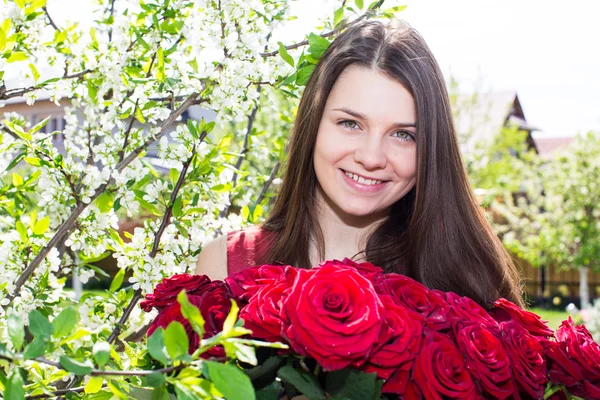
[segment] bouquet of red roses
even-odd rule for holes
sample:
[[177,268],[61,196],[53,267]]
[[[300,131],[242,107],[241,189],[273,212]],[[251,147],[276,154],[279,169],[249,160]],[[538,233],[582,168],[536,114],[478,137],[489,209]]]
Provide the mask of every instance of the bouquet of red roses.
[[[473,398],[518,399],[564,398],[568,395],[600,400],[600,347],[583,326],[574,326],[570,318],[554,333],[538,316],[502,299],[495,302],[490,313],[469,298],[430,289],[403,275],[387,273],[369,263],[357,263],[346,259],[342,261],[328,261],[310,270],[284,266],[265,265],[247,269],[221,281],[211,281],[205,276],[179,275],[163,280],[141,305],[147,311],[157,308],[161,311],[149,330],[149,336],[158,327],[167,327],[171,321],[178,321],[186,328],[190,341],[190,353],[196,350],[200,343],[221,331],[233,301],[238,305],[244,327],[252,331],[251,338],[269,342],[281,342],[289,345],[290,350],[260,349],[258,366],[241,364],[258,393],[275,392],[290,396],[302,394],[311,399],[339,398],[360,399],[393,398],[418,399]],[[190,303],[197,307],[205,321],[204,337],[200,339],[183,315],[176,296],[185,289]],[[224,357],[224,349],[215,346],[202,357]]]

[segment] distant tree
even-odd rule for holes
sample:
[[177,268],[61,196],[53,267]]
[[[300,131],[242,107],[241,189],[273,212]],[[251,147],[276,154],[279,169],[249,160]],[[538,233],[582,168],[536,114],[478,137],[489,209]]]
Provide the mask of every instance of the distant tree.
[[577,268],[580,274],[580,294],[582,309],[589,306],[588,272],[590,268],[600,270],[600,135],[592,133],[578,137],[570,147],[558,156],[545,162],[539,161],[523,173],[527,175],[521,192],[517,194],[506,191],[502,197],[502,201],[494,201],[493,206],[505,219],[504,224],[497,226],[506,246],[520,257],[535,266],[552,264],[564,268]]

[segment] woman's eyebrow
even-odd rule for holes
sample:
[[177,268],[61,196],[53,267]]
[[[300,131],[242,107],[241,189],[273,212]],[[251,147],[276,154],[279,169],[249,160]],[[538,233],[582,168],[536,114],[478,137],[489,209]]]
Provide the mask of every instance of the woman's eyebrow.
[[[332,110],[337,111],[341,111],[350,115],[358,119],[364,120],[368,120],[368,118],[363,114],[359,112],[343,107],[341,108],[336,108]],[[404,128],[411,127],[416,128],[416,123],[398,122],[393,124],[395,126],[400,128]]]

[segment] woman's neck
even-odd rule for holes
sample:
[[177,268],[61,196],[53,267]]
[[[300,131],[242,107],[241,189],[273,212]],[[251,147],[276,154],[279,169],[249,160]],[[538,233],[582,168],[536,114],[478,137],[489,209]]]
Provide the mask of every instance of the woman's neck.
[[[318,223],[322,233],[324,241],[324,259],[321,260],[317,250],[317,244],[314,237],[310,244],[309,255],[312,265],[316,265],[325,260],[336,259],[351,258],[357,254],[365,250],[367,242],[369,237],[388,216],[387,214],[361,216],[349,215],[342,211],[317,189],[317,209]],[[354,261],[364,261],[364,254],[360,254]]]

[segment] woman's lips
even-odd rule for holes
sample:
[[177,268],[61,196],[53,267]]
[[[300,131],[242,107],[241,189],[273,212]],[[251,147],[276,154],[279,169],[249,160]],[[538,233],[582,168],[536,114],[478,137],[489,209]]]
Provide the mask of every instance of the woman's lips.
[[363,193],[375,193],[379,192],[384,189],[386,185],[390,181],[383,181],[377,184],[363,184],[358,182],[351,178],[346,174],[344,170],[339,169],[339,173],[340,172],[344,181],[349,187],[355,191]]

